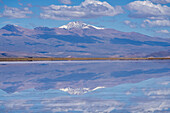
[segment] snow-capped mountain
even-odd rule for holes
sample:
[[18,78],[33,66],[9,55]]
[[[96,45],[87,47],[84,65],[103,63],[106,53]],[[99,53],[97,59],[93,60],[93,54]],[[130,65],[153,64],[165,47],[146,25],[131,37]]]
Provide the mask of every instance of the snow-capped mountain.
[[80,22],[71,22],[66,25],[59,27],[54,28],[42,27],[37,27],[33,29],[29,29],[14,25],[6,25],[0,29],[0,57],[58,57],[114,57],[154,57],[154,56],[159,58],[160,54],[155,55],[155,53],[159,53],[163,51],[164,58],[170,56],[168,51],[170,46],[170,39],[167,39],[152,37],[138,33],[132,32],[123,32],[112,29],[100,28]]
[[93,91],[104,88],[106,87],[101,86],[103,87],[97,87],[93,89],[87,88],[73,88],[67,87],[69,88],[64,88],[58,89],[65,92],[67,92],[72,95],[80,95]]
[[58,28],[71,29],[75,28],[78,29],[88,29],[92,28],[97,29],[105,29],[103,28],[102,28],[91,25],[78,21],[74,22],[70,22],[66,25],[61,26]]

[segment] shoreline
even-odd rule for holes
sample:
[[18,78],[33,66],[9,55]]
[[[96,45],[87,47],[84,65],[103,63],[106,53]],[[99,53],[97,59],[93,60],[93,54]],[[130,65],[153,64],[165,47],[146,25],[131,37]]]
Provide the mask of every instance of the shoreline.
[[7,61],[76,61],[81,60],[79,61],[90,60],[170,60],[170,58],[162,58],[164,57],[156,58],[41,58],[35,57],[37,58],[0,58],[0,62]]

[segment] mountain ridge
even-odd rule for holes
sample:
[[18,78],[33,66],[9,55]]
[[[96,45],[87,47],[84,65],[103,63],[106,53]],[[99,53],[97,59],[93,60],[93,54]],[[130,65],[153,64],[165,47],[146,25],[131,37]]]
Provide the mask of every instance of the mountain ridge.
[[[5,56],[11,57],[8,55],[15,56],[17,52],[19,57],[32,57],[36,56],[49,57],[103,57],[145,57],[153,55],[153,53],[158,53],[165,50],[164,55],[169,55],[169,50],[170,44],[170,39],[168,39],[153,37],[138,33],[134,32],[123,32],[112,29],[105,28],[101,29],[97,29],[95,26],[86,24],[81,22],[72,22],[70,27],[70,23],[66,24],[69,26],[68,29],[62,27],[55,28],[41,27],[37,27],[33,29],[29,29],[14,25],[6,25],[0,29],[0,40],[2,44],[0,46],[0,50],[4,52],[0,56],[1,57],[7,57]],[[159,57],[159,55],[154,54],[154,56]],[[167,54],[165,53],[167,50]]]
[[98,29],[105,29],[103,28],[98,27],[91,25],[81,22],[77,21],[75,22],[70,22],[66,25],[61,26],[58,28],[71,29],[75,28],[80,29],[87,29],[91,28]]

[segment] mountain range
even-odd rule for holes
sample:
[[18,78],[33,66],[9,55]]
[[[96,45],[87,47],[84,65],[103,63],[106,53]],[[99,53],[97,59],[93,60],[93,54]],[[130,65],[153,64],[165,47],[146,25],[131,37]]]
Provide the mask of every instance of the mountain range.
[[29,29],[21,27],[22,26],[12,25],[8,24],[0,29],[0,57],[170,57],[170,38],[163,38],[153,37],[134,32],[126,32],[118,31],[114,29],[102,28],[91,25],[81,22],[69,22],[68,24],[57,28],[41,27],[37,27],[33,29]]

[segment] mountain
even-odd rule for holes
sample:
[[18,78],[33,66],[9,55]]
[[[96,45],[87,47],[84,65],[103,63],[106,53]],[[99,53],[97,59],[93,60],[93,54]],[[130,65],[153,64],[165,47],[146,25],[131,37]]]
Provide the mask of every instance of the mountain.
[[166,51],[155,52],[148,55],[147,57],[170,57],[170,49]]
[[[37,27],[33,29],[29,29],[14,25],[6,25],[0,29],[0,43],[1,41],[0,49],[1,53],[0,57],[58,57],[161,57],[162,55],[159,55],[159,52],[164,52],[163,55],[164,57],[169,57],[170,39],[152,37],[138,33],[134,32],[124,32],[118,31],[114,29],[102,28],[80,22],[69,22],[68,24],[57,28]],[[157,53],[157,55],[151,55]]]
[[21,32],[18,30],[18,26],[17,25],[13,25],[9,24],[1,28],[2,29],[13,32]]
[[72,29],[91,29],[89,28],[98,29],[105,29],[103,28],[97,27],[92,25],[86,24],[82,22],[76,21],[78,22],[70,22],[66,25],[64,25],[58,28],[60,28],[69,29],[67,30]]
[[46,27],[38,27],[34,28],[34,30],[39,31],[50,31],[54,30],[54,29]]
[[106,87],[97,87],[93,89],[87,88],[74,88],[74,89],[69,87],[68,88],[64,88],[58,89],[65,92],[67,92],[72,95],[80,95],[90,92],[95,91],[95,90],[104,88]]

